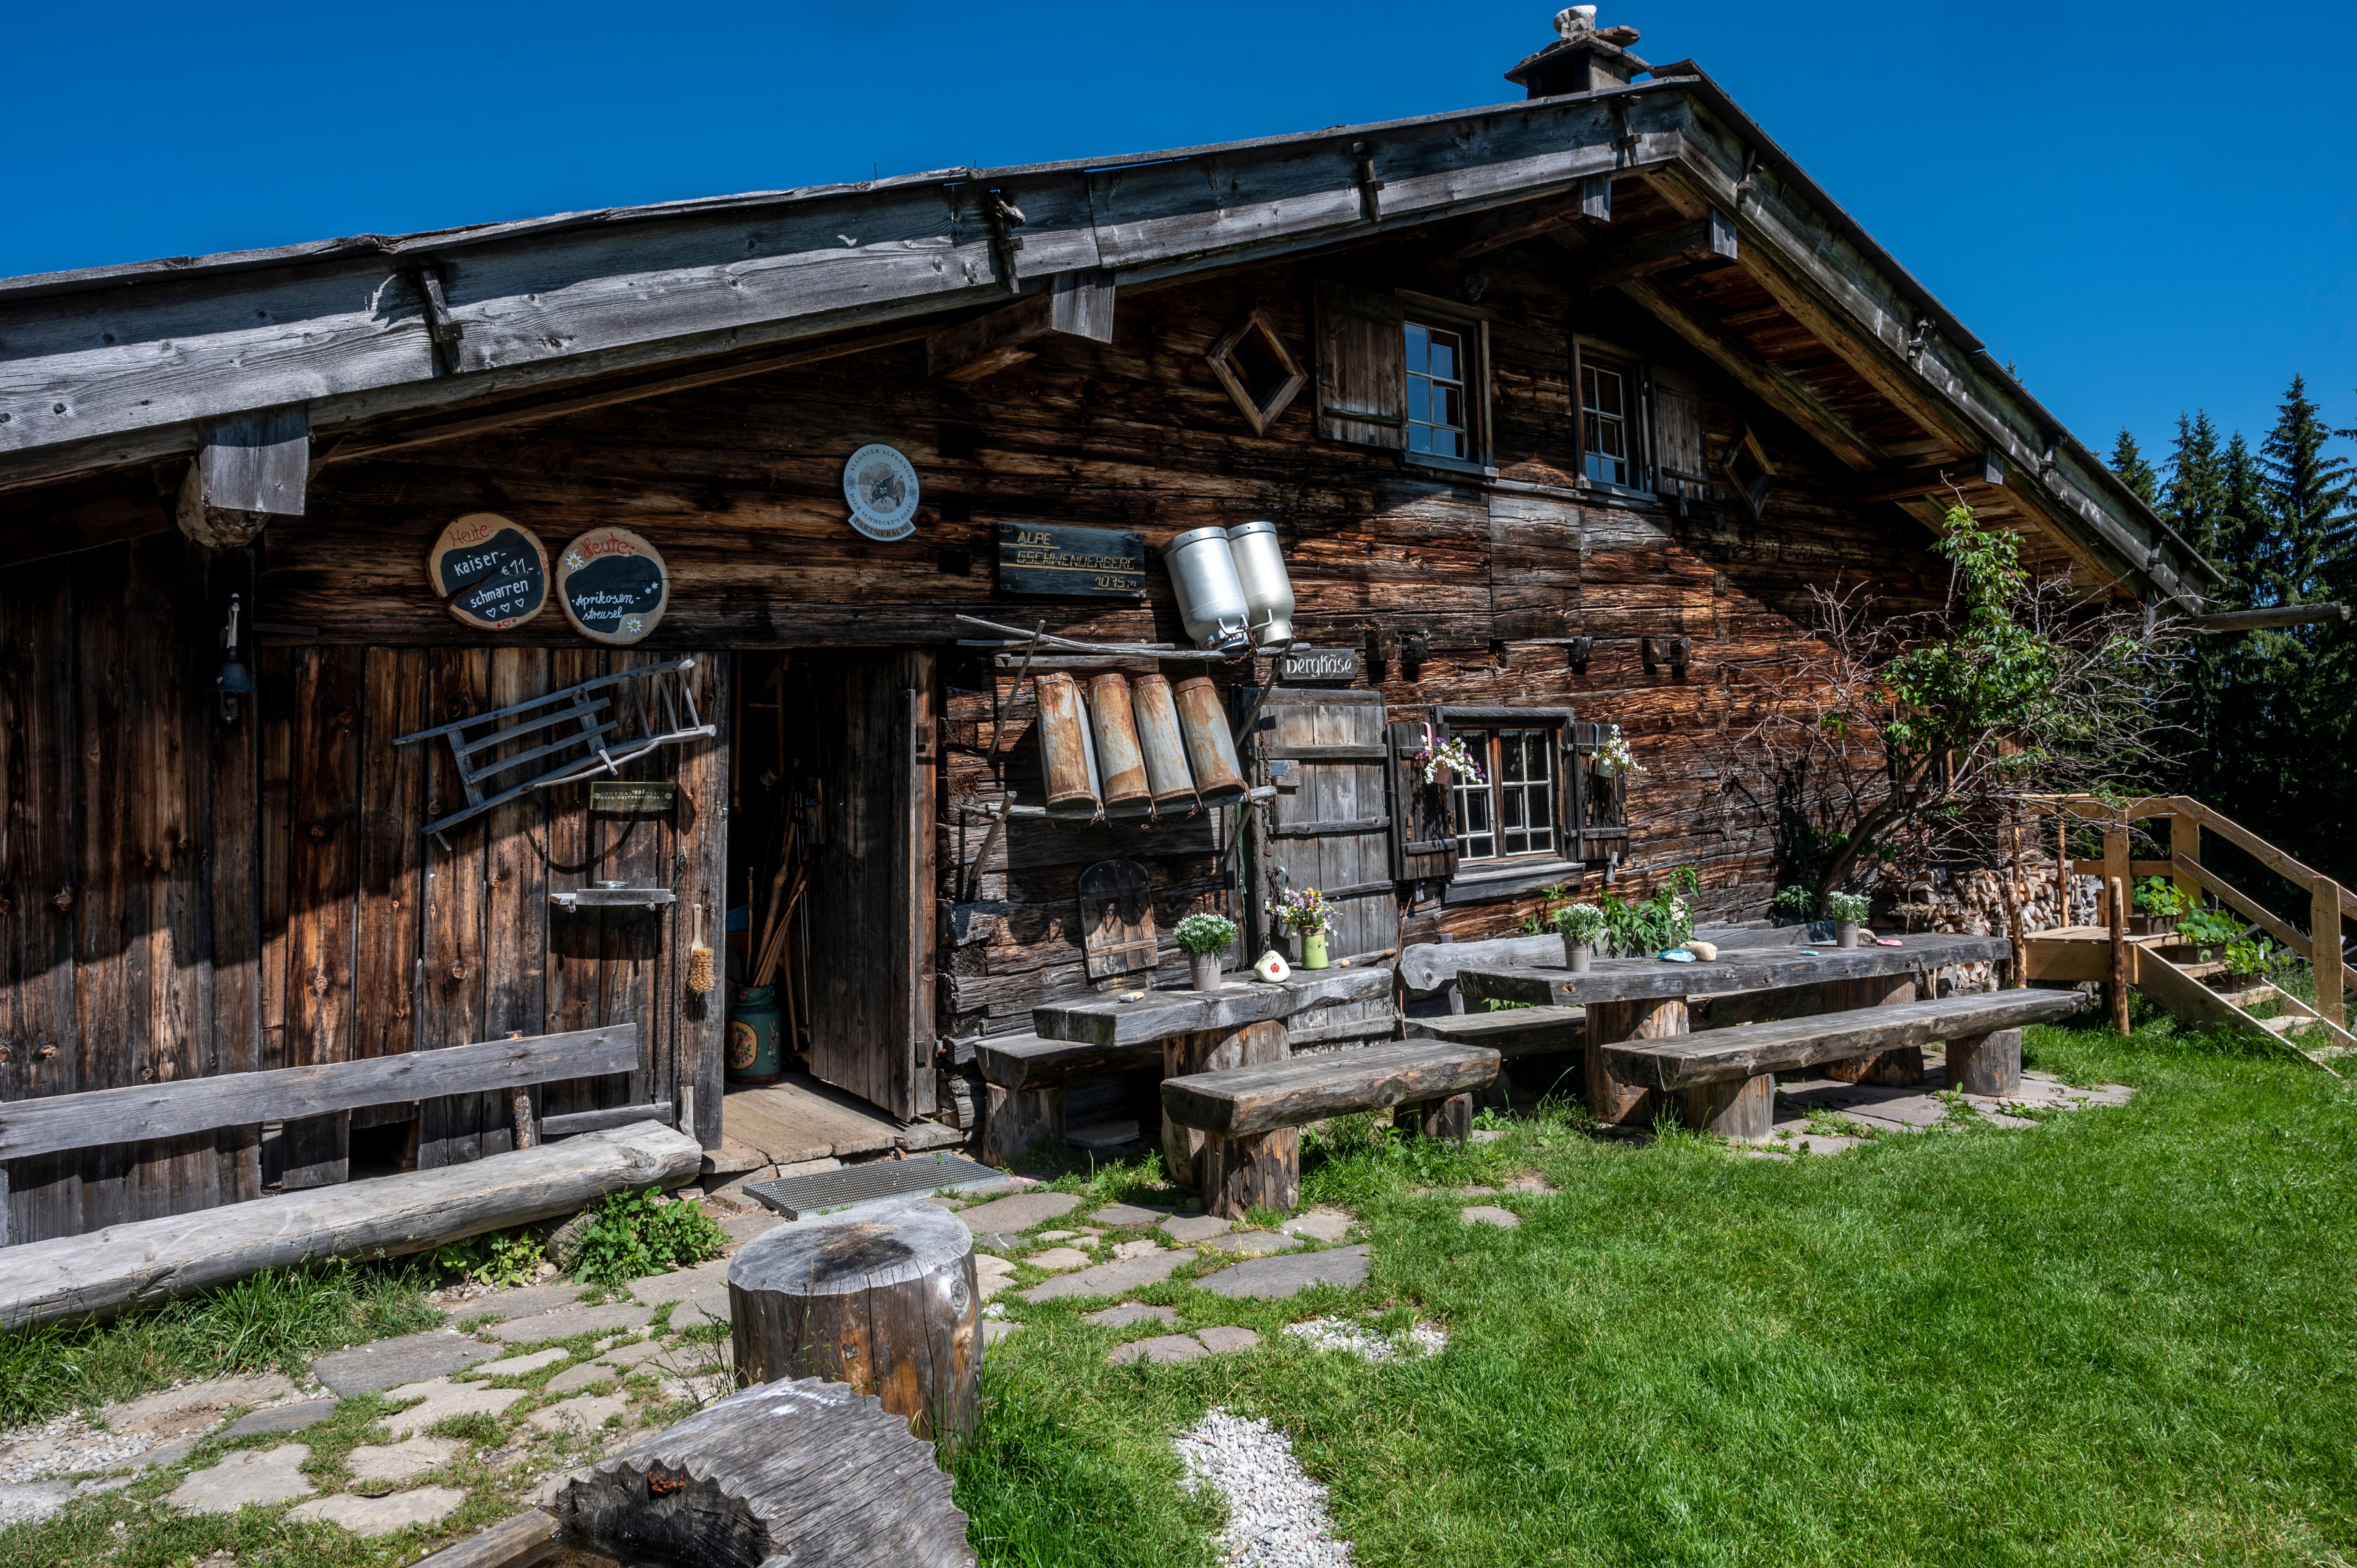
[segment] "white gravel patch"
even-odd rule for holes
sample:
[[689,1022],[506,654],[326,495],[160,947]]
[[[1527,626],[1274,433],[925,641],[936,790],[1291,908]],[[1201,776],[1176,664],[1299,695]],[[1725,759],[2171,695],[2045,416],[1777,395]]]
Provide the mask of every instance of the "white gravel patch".
[[164,1441],[149,1434],[113,1434],[70,1412],[43,1423],[0,1432],[0,1483],[24,1482],[48,1476],[107,1470],[128,1463]]
[[1438,1353],[1447,1346],[1447,1333],[1437,1325],[1420,1322],[1400,1334],[1386,1334],[1352,1320],[1340,1317],[1322,1317],[1288,1325],[1284,1332],[1307,1342],[1315,1349],[1347,1351],[1372,1362]]
[[1175,1441],[1192,1491],[1212,1487],[1227,1503],[1229,1521],[1220,1539],[1229,1568],[1351,1568],[1351,1543],[1335,1538],[1326,1506],[1327,1488],[1308,1476],[1294,1457],[1289,1438],[1265,1420],[1245,1420],[1214,1407],[1198,1424]]

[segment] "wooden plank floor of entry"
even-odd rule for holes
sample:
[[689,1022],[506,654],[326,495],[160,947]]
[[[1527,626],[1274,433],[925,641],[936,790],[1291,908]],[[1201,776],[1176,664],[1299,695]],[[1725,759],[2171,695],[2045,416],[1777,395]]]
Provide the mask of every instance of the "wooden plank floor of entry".
[[963,1143],[964,1133],[936,1122],[921,1121],[904,1124],[877,1108],[800,1073],[771,1085],[730,1090],[722,1101],[722,1141],[759,1150],[771,1164],[789,1165],[825,1157],[845,1158],[885,1152],[900,1144],[913,1152]]

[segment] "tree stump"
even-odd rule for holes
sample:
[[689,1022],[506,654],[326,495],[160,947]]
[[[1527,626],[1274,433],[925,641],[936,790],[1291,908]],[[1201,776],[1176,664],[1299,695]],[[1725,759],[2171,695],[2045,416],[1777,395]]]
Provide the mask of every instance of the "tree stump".
[[601,1553],[632,1568],[693,1563],[702,1568],[745,1568],[789,1561],[797,1568],[933,1568],[974,1564],[963,1513],[952,1503],[952,1481],[937,1466],[932,1445],[910,1433],[907,1421],[841,1383],[811,1380],[773,1382],[738,1391],[573,1477],[563,1485],[551,1508],[568,1545]]
[[1476,1096],[1470,1092],[1415,1104],[1404,1104],[1394,1109],[1394,1126],[1413,1128],[1423,1137],[1463,1143],[1470,1136]]
[[1299,1129],[1286,1127],[1239,1138],[1199,1132],[1199,1191],[1205,1211],[1214,1217],[1239,1219],[1257,1204],[1288,1212],[1297,1206],[1299,1194]]
[[1007,1089],[990,1083],[987,1090],[981,1163],[1004,1169],[1014,1165],[1035,1140],[1044,1135],[1060,1143],[1065,1132],[1065,1091],[1060,1086],[1027,1090]]
[[[1211,1030],[1169,1036],[1163,1043],[1164,1078],[1184,1077],[1239,1067],[1265,1065],[1290,1059],[1289,1036],[1284,1022],[1267,1019],[1235,1030]],[[1212,1185],[1201,1166],[1206,1133],[1174,1122],[1166,1112],[1162,1125],[1164,1160],[1168,1180],[1198,1188],[1209,1208]],[[1222,1174],[1254,1164],[1253,1157],[1232,1151],[1222,1158]],[[1297,1186],[1297,1158],[1294,1165],[1296,1189]]]
[[979,1300],[971,1232],[947,1211],[920,1200],[871,1217],[813,1219],[778,1227],[738,1251],[727,1272],[732,1334],[739,1377],[749,1383],[819,1376],[876,1396],[921,1438],[971,1434],[978,1414]]
[[1648,1126],[1652,1122],[1660,1101],[1653,1090],[1612,1078],[1598,1047],[1632,1038],[1658,1038],[1688,1033],[1688,1008],[1683,997],[1613,1002],[1593,1002],[1586,1004],[1587,1039],[1585,1075],[1588,1104],[1598,1120],[1609,1124]]
[[1772,1134],[1776,1076],[1762,1074],[1743,1079],[1733,1079],[1695,1086],[1683,1090],[1682,1119],[1687,1126],[1738,1142],[1758,1143],[1768,1141]]
[[[1825,1065],[1825,1073],[1835,1080],[1857,1084],[1899,1087],[1918,1086],[1925,1082],[1925,1069],[1921,1048],[1908,1046]],[[1904,974],[1824,983],[1824,1011],[1848,1011],[1910,1002],[1916,999],[1915,976]]]
[[1949,1039],[1946,1043],[1946,1088],[1966,1093],[1991,1096],[2018,1095],[2021,1085],[2022,1031],[2017,1028]]

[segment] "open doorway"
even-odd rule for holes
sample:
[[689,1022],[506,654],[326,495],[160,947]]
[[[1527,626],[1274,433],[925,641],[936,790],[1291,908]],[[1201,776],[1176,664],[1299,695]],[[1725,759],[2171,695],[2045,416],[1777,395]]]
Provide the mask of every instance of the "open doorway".
[[777,1012],[778,1069],[802,1070],[906,1122],[935,1110],[933,977],[936,658],[923,650],[857,650],[742,654],[729,865],[731,981],[769,989]]

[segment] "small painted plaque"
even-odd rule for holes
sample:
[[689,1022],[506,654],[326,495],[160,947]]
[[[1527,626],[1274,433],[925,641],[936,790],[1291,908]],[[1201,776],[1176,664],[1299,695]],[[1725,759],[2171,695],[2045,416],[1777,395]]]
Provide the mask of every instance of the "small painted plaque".
[[856,451],[845,465],[843,489],[855,529],[870,538],[887,542],[903,539],[914,532],[914,516],[919,501],[919,478],[909,460],[894,446],[873,443]]
[[443,531],[428,555],[428,582],[454,617],[466,625],[491,630],[506,630],[528,621],[546,607],[550,565],[544,545],[532,532],[498,514],[479,511],[455,519]]
[[557,596],[565,615],[578,631],[594,640],[615,645],[635,644],[651,632],[661,620],[668,603],[668,573],[662,556],[644,538],[627,529],[606,526],[583,534],[568,544],[557,567]]
[[1297,646],[1285,650],[1280,656],[1277,678],[1280,684],[1351,684],[1363,674],[1363,656],[1358,648],[1318,649]]
[[675,805],[676,784],[670,782],[623,780],[595,780],[589,784],[589,811],[597,814],[647,816],[671,814]]
[[1140,597],[1146,592],[1146,555],[1143,533],[1086,527],[1003,521],[997,524],[998,586],[1002,592],[1025,595]]

